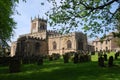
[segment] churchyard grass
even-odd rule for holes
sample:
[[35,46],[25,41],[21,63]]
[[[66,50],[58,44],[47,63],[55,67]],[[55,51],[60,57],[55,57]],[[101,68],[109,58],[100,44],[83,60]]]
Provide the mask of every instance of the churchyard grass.
[[[120,80],[120,58],[119,56],[118,60],[114,60],[114,64],[116,64],[115,66],[111,67],[107,67],[107,60],[106,63],[105,61],[106,67],[100,67],[98,66],[97,57],[97,53],[96,55],[92,55],[92,61],[90,62],[86,62],[75,64],[71,61],[69,62],[71,63],[64,63],[62,59],[58,60],[52,61],[45,60],[43,65],[31,64],[22,65],[22,71],[18,73],[9,73],[8,67],[0,67],[0,80]],[[114,53],[107,54],[110,55],[108,56],[113,55],[114,57]]]

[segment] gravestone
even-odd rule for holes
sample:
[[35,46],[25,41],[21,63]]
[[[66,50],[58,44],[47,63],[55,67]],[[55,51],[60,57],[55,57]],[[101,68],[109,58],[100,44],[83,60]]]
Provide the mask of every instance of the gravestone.
[[108,67],[112,67],[113,65],[113,56],[110,56],[109,59],[108,63]]
[[115,55],[115,59],[118,59],[119,53],[120,52],[116,52]]
[[73,60],[75,64],[78,63],[78,53],[75,53],[74,56]]
[[105,52],[104,56],[104,60],[107,61],[107,54]]
[[64,63],[69,63],[69,54],[67,53],[63,55]]
[[104,59],[101,55],[98,59],[98,65],[101,67],[105,67],[104,60]]

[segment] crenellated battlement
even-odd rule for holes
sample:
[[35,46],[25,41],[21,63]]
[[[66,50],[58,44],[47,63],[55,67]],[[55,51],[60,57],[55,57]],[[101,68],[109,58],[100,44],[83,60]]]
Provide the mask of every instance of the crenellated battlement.
[[[43,33],[48,31],[45,30],[41,30],[37,32],[35,33]],[[34,34],[34,33],[33,32],[33,34]]]
[[[44,55],[42,56],[54,53],[60,54],[62,55],[66,53],[67,52],[77,52],[79,50],[84,50],[88,49],[87,46],[87,38],[86,34],[85,34],[81,32],[73,32],[66,34],[62,34],[57,31],[59,30],[47,30],[47,19],[41,18],[39,16],[38,14],[38,16],[33,18],[31,16],[31,26],[30,33],[21,35],[19,37],[17,40],[16,44],[12,44],[13,48],[12,49],[13,52],[12,53],[17,55],[20,56],[27,56],[36,55],[34,56]],[[16,50],[15,48],[16,46]]]
[[31,16],[31,22],[38,20],[38,21],[42,21],[47,23],[47,19],[43,18],[45,17],[40,18],[38,14],[37,18],[36,15],[33,19]]
[[57,35],[61,33],[56,32],[58,31],[48,30],[47,32],[49,37],[49,35],[53,35],[57,34]]
[[49,30],[46,32],[50,32],[59,33],[57,31]]
[[47,30],[47,20],[43,18],[39,18],[39,16],[36,18],[35,16],[33,20],[31,17],[31,33],[41,32],[45,32],[43,31]]
[[[65,37],[74,36],[77,35],[75,36],[79,35],[79,37],[85,35],[81,32],[74,32],[66,34],[56,34],[54,31],[53,34],[52,34],[47,37],[52,38]],[[51,30],[51,32],[52,32],[52,31]]]
[[49,35],[49,38],[53,38],[60,37],[66,37],[75,35],[75,33],[70,33],[68,34],[57,34]]
[[30,36],[26,36],[27,39],[31,39],[40,40],[46,40],[41,37],[31,36]]
[[62,37],[62,35],[60,34],[53,34],[55,35],[50,35],[47,37],[51,38]]

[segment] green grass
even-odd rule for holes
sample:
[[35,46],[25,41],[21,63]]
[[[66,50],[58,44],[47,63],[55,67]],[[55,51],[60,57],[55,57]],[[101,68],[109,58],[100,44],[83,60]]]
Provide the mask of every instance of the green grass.
[[[52,61],[53,62],[45,61],[45,62],[43,66],[39,66],[35,64],[23,65],[22,66],[22,72],[16,73],[9,73],[8,68],[9,67],[0,67],[0,80],[120,80],[120,59],[113,61],[115,62],[113,63],[118,65],[110,68],[109,67],[105,67],[103,68],[98,66],[97,59],[97,55],[93,55],[95,56],[92,56],[92,61],[90,62],[81,63],[77,64],[73,64],[72,62],[65,64],[64,64],[62,60]],[[112,53],[110,55],[109,53],[109,57],[111,55],[115,55]],[[107,66],[107,61],[106,64]]]

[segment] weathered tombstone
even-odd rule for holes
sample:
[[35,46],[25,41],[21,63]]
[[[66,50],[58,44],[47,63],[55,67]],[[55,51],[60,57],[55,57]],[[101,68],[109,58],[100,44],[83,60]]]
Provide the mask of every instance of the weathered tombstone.
[[74,57],[73,59],[74,63],[78,63],[78,53],[76,53],[75,52]]
[[83,54],[79,56],[79,60],[80,62],[84,62],[84,58]]
[[70,54],[66,53],[63,55],[64,63],[69,63],[69,55]]
[[107,54],[105,52],[104,56],[104,60],[107,61]]
[[88,61],[89,61],[88,56],[88,54],[85,54],[84,57],[85,62]]
[[108,67],[112,67],[113,65],[113,56],[110,56],[109,59],[108,63]]
[[11,58],[9,66],[9,69],[10,73],[16,73],[21,71],[21,60],[19,58],[15,57]]
[[88,61],[91,61],[91,55],[88,55]]
[[101,67],[105,67],[104,60],[104,59],[101,55],[98,59],[98,65]]
[[118,59],[118,53],[115,53],[115,59]]

